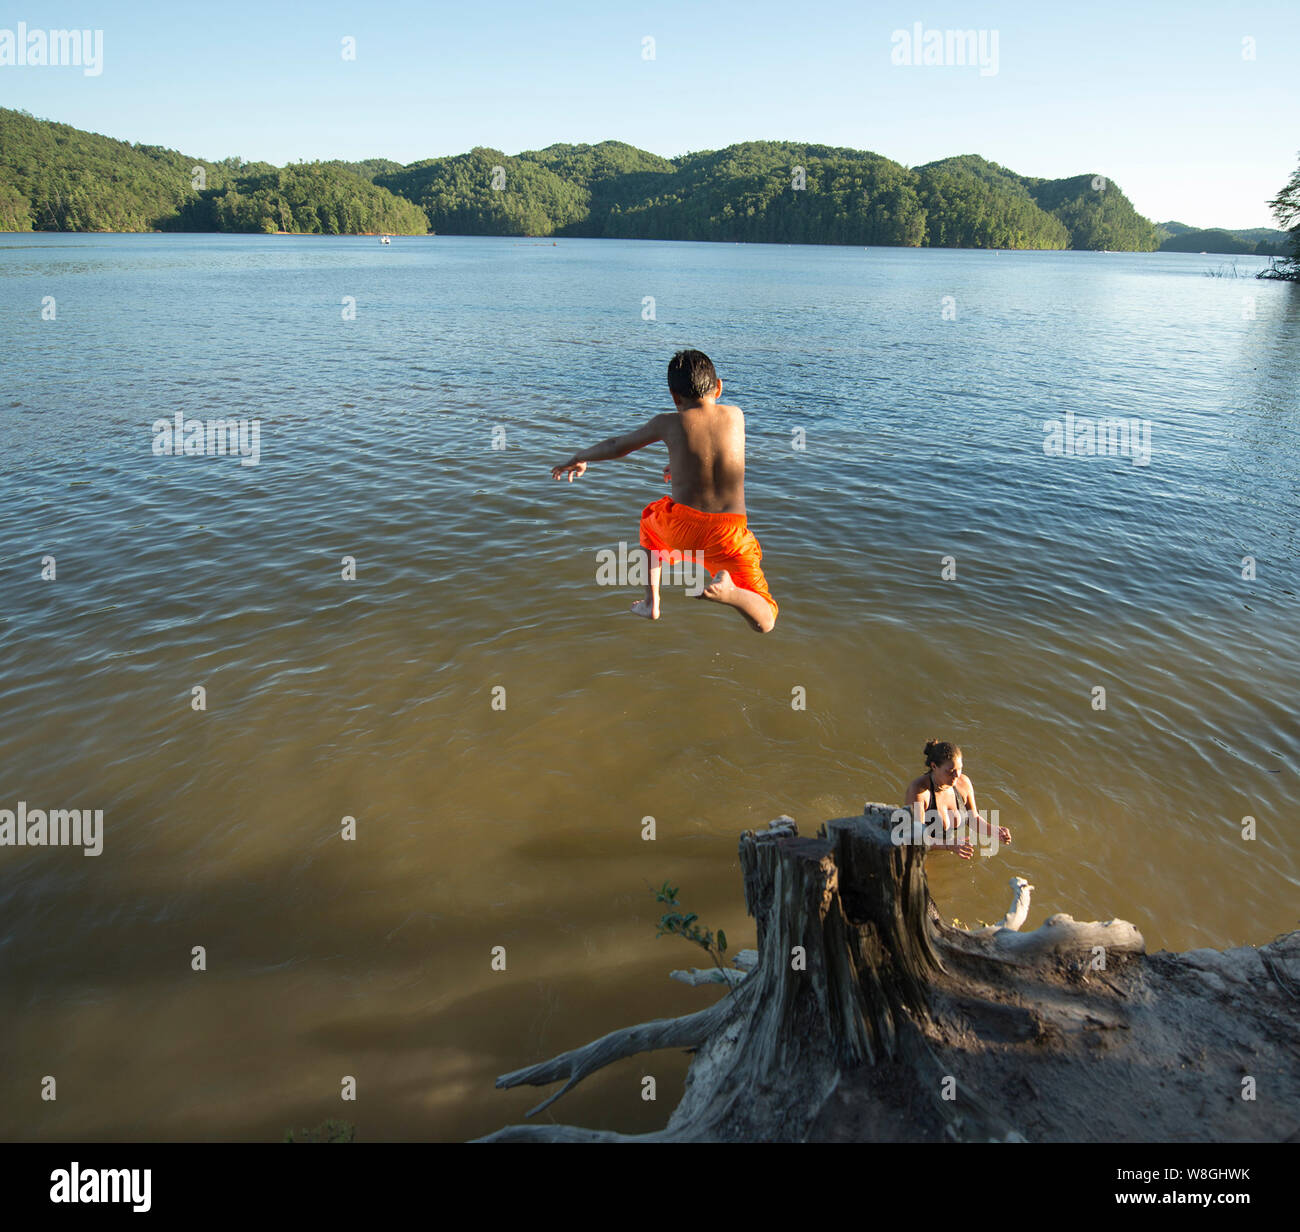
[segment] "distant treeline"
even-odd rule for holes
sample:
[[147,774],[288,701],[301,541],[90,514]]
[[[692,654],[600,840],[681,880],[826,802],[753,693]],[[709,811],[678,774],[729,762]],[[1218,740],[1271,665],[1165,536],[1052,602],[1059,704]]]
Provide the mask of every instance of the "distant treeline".
[[1229,230],[1218,228],[1199,230],[1174,221],[1157,224],[1157,235],[1160,240],[1159,251],[1270,256],[1285,256],[1290,250],[1290,235],[1286,231],[1264,228]]
[[517,235],[980,248],[1154,250],[1162,238],[1112,181],[1093,173],[1055,181],[1023,176],[971,154],[910,168],[867,151],[783,142],[750,142],[668,160],[620,142],[553,146],[512,156],[490,149],[403,165],[383,159],[289,164],[283,168],[231,158],[209,163],[160,147],[126,143],[0,108],[0,230],[140,231],[155,230],[260,232]]
[[1064,248],[1153,250],[1157,243],[1154,224],[1139,215],[1116,185],[1091,174],[1058,181],[1024,177],[974,155],[949,158],[914,169],[867,151],[780,142],[750,142],[670,160],[612,140],[593,146],[555,145],[513,157],[488,149],[401,166],[377,164],[351,164],[375,183],[422,206],[432,229],[440,233],[495,235],[543,235],[719,241],[994,248]]
[[204,162],[158,146],[126,143],[0,108],[0,231],[142,231],[165,230],[338,234],[360,232],[427,233],[428,224],[423,210],[379,187],[340,162],[292,164],[283,168],[231,158],[216,162]]

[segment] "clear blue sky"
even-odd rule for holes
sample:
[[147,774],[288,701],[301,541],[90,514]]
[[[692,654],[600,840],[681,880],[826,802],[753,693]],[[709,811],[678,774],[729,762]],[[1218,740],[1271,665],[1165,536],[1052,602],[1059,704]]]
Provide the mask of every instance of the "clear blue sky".
[[[798,140],[870,149],[910,166],[960,153],[978,153],[1024,174],[1052,177],[1090,172],[1108,175],[1151,219],[1236,227],[1274,225],[1266,203],[1291,176],[1300,147],[1300,0],[1144,2],[967,4],[823,0],[703,0],[432,3],[398,0],[360,5],[303,3],[294,17],[277,3],[38,3],[0,14],[0,29],[89,27],[104,31],[104,72],[91,78],[74,68],[0,66],[0,104],[126,140],[171,146],[195,157],[269,160],[387,157],[403,162],[490,146],[511,154],[549,144],[619,139],[667,156],[754,139]],[[998,34],[998,72],[963,66],[902,66],[891,63],[892,33],[920,21],[925,29],[984,29]],[[344,35],[357,39],[354,63],[340,54]],[[642,59],[643,37],[655,39],[655,59]],[[1255,60],[1242,58],[1244,38],[1255,39]]]

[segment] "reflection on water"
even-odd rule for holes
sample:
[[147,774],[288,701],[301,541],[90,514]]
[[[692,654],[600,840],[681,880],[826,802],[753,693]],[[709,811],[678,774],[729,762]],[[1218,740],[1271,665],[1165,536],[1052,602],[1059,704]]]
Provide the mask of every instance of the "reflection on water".
[[[341,1115],[365,1138],[470,1137],[519,1118],[538,1093],[494,1091],[495,1076],[629,1023],[700,1008],[714,995],[665,978],[697,956],[677,938],[656,939],[653,887],[669,878],[706,925],[751,943],[734,851],[738,832],[788,812],[805,828],[900,794],[929,736],[959,740],[980,799],[1015,835],[995,860],[932,859],[931,881],[944,913],[970,923],[1002,916],[1014,874],[1037,886],[1027,928],[1055,913],[1134,920],[1153,949],[1260,943],[1296,925],[1297,443],[1297,297],[1284,285],[1205,278],[1198,256],[942,252],[571,241],[547,248],[448,238],[405,241],[85,236],[0,239],[6,383],[0,403],[0,667],[5,685],[0,806],[103,808],[104,853],[0,847],[3,977],[11,1008],[0,1129],[9,1138],[267,1137]],[[552,484],[547,468],[571,451],[665,408],[662,368],[678,345],[708,350],[748,421],[751,519],[783,617],[774,635],[756,638],[732,615],[669,593],[658,625],[627,615],[628,593],[594,585],[598,550],[634,540],[639,509],[661,491],[662,450],[595,467],[573,486]],[[664,1123],[689,1058],[667,1053],[631,1059],[588,1081],[545,1116],[633,1131]],[[261,421],[261,461],[152,456],[150,424],[176,414]],[[1152,458],[1046,456],[1043,423],[1067,415],[1147,420]],[[659,1078],[658,1104],[640,1100],[642,1073]],[[357,1077],[358,1103],[339,1103],[341,1076]],[[58,1076],[58,1102],[39,1100],[42,1075]]]

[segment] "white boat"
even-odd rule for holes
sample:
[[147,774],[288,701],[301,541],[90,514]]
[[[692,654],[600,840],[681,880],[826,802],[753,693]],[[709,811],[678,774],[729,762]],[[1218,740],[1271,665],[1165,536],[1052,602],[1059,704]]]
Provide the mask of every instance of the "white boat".
[[381,236],[379,242],[384,245],[387,245],[391,243],[391,239],[387,234]]

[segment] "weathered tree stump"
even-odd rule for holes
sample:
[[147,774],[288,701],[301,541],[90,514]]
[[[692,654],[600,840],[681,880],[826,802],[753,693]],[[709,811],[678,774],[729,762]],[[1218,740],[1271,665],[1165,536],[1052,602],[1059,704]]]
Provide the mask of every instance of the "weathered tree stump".
[[[615,1059],[663,1047],[697,1047],[682,1099],[664,1130],[637,1136],[551,1125],[510,1126],[481,1141],[762,1141],[837,1140],[851,1122],[855,1140],[1023,1140],[1030,1120],[1041,1137],[1072,1132],[1038,1104],[1062,1101],[1067,1117],[1096,1117],[1096,1108],[1079,1110],[1055,1093],[1069,1089],[1070,1066],[1078,1064],[1081,1031],[1127,1027],[1122,999],[1137,997],[1139,972],[1124,989],[1126,960],[1145,951],[1140,933],[1125,921],[1080,924],[1058,915],[1031,933],[995,928],[973,933],[945,927],[930,903],[922,848],[891,838],[893,808],[869,803],[862,816],[826,822],[816,838],[801,837],[789,817],[741,836],[739,853],[747,905],[756,922],[759,961],[730,993],[699,1013],[624,1029],[559,1057],[503,1076],[497,1087],[565,1081],[565,1086],[532,1111],[540,1111],[586,1076]],[[1035,1103],[1022,1094],[1009,1103],[1002,1082],[1011,1065],[1038,1098],[1031,1070],[1048,1093]],[[1101,952],[1107,977],[1090,983],[1085,968]],[[1297,945],[1277,955],[1294,981]],[[984,1095],[972,1074],[998,1088]]]

